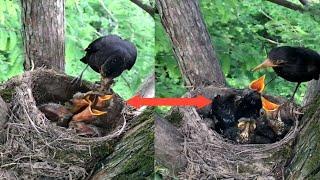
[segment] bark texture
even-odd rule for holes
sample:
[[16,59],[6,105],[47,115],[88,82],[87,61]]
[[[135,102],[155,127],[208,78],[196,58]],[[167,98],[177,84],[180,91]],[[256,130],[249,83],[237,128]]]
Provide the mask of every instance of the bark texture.
[[25,70],[29,70],[36,67],[41,67],[52,68],[58,71],[64,71],[64,57],[65,53],[64,36],[64,0],[47,1],[45,0],[21,0],[22,8],[22,15],[23,33],[25,55],[25,59],[24,66]]
[[193,86],[197,87],[212,84],[218,84],[225,85],[225,81],[224,76],[221,70],[219,62],[216,57],[209,35],[200,12],[199,4],[197,0],[156,0],[157,6],[161,19],[162,23],[172,42],[174,47],[173,49],[178,61],[180,69],[184,75],[185,81],[188,86]]
[[156,161],[170,170],[172,175],[174,175],[185,167],[187,163],[187,159],[186,159],[184,154],[183,151],[184,150],[182,145],[184,141],[184,138],[182,134],[170,123],[166,120],[161,118],[161,117],[156,115],[155,118],[155,123],[157,128],[155,130],[155,159]]
[[303,101],[303,105],[307,105],[312,102],[319,93],[320,91],[320,81],[318,80],[313,80],[309,82],[308,82],[307,86],[307,90]]
[[106,157],[100,165],[99,169],[92,178],[97,180],[108,179],[144,179],[148,177],[151,178],[154,170],[154,122],[153,109],[147,109],[129,124],[126,132],[122,138],[117,144],[114,149],[113,153]]
[[[268,1],[284,7],[294,10],[298,11],[302,11],[300,12],[304,11],[304,8],[303,7],[299,5],[286,0],[268,0]],[[300,2],[302,3],[301,0]]]
[[8,108],[5,101],[3,100],[1,96],[0,97],[0,129],[2,130],[4,128],[4,124],[7,122]]
[[286,170],[287,178],[291,180],[298,179],[320,179],[320,163],[319,165],[320,157],[319,153],[320,149],[320,97],[317,95],[317,101],[313,102],[313,104],[309,106],[309,108],[301,121],[301,127],[300,132],[297,139],[295,147],[293,151],[293,157]]

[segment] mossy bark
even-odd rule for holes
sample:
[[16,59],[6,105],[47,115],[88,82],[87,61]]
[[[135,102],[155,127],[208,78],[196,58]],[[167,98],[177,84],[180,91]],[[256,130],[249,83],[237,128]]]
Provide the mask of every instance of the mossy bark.
[[97,165],[97,170],[91,179],[140,179],[149,178],[153,175],[154,169],[154,120],[153,109],[150,108],[146,110],[140,115],[131,121],[124,135],[117,144],[114,149],[114,152],[105,158],[102,162]]
[[225,85],[225,78],[221,69],[213,47],[203,19],[201,15],[200,9],[198,1],[192,0],[156,0],[156,3],[162,23],[173,45],[173,52],[175,53],[181,71],[184,77],[185,82],[188,86],[195,87],[200,87],[205,85],[214,84]]
[[301,127],[300,132],[296,141],[295,147],[293,151],[293,156],[286,170],[287,179],[320,179],[320,153],[319,155],[320,149],[320,96],[318,96],[315,101],[308,109],[301,121]]

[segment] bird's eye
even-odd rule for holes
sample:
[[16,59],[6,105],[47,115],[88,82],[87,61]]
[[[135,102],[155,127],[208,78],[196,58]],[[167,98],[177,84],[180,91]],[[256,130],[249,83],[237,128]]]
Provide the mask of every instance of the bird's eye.
[[260,116],[264,116],[265,114],[265,113],[264,109],[260,109]]
[[285,61],[283,60],[276,60],[276,63],[275,64],[279,65],[285,63]]

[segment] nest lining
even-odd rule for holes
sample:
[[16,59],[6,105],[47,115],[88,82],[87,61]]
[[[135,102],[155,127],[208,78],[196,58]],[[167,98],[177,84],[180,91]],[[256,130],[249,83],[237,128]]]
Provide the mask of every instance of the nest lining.
[[[188,162],[186,169],[178,176],[182,179],[226,179],[230,178],[243,179],[254,179],[258,178],[271,179],[283,177],[283,168],[287,160],[290,156],[291,149],[291,145],[296,136],[299,131],[298,120],[298,116],[293,117],[294,121],[294,124],[286,135],[280,140],[271,144],[237,144],[232,141],[222,137],[223,136],[207,126],[207,125],[201,117],[196,109],[192,108],[179,108],[177,109],[182,118],[182,123],[183,125],[180,130],[185,135],[185,140],[183,144],[185,156]],[[200,93],[208,97],[213,97],[217,94],[231,90],[228,88],[224,88],[208,87],[209,92],[205,90],[195,91],[185,96],[190,97]]]
[[[69,178],[81,179],[85,178],[90,170],[100,158],[106,155],[111,151],[111,142],[121,135],[126,126],[126,122],[133,118],[127,107],[123,108],[117,119],[114,119],[113,127],[106,136],[94,138],[81,137],[77,135],[72,130],[57,126],[48,120],[42,112],[36,106],[48,102],[63,103],[72,98],[73,94],[77,92],[86,92],[94,87],[89,83],[84,82],[80,89],[71,86],[72,77],[57,73],[51,70],[46,70],[41,69],[33,71],[27,72],[22,75],[12,79],[2,86],[1,85],[0,91],[13,91],[10,103],[10,107],[11,111],[7,125],[0,135],[6,137],[4,144],[0,145],[2,163],[1,168],[15,172],[6,174],[13,174],[18,177],[31,178],[49,177],[62,179]],[[123,103],[120,97],[116,96],[116,103]]]

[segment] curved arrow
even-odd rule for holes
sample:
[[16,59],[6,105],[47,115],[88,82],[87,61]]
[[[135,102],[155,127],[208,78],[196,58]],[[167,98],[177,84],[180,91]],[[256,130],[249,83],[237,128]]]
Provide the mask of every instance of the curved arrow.
[[197,108],[201,108],[206,106],[212,103],[212,100],[206,98],[206,97],[199,95],[197,97],[193,98],[144,98],[138,95],[137,95],[128,100],[127,101],[128,104],[136,108],[140,108],[142,106],[196,106]]

